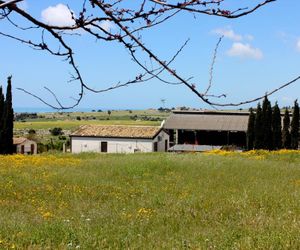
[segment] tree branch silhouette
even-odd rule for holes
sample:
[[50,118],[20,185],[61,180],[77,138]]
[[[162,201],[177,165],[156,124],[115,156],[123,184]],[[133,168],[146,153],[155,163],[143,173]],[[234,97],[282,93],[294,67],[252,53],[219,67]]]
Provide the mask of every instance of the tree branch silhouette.
[[[0,31],[0,35],[31,47],[36,50],[42,50],[53,56],[62,57],[70,66],[73,72],[69,81],[78,82],[78,97],[72,98],[75,102],[71,105],[64,105],[57,97],[54,91],[50,90],[50,86],[44,86],[54,99],[54,105],[28,90],[21,88],[17,88],[51,107],[57,109],[68,109],[76,107],[81,101],[86,90],[96,93],[101,93],[128,86],[143,83],[155,79],[163,83],[184,86],[204,102],[214,107],[238,106],[256,101],[273,94],[299,80],[299,76],[258,97],[236,103],[228,103],[216,101],[216,99],[225,98],[227,94],[219,94],[209,93],[213,84],[214,68],[222,36],[218,41],[212,56],[212,61],[209,73],[209,80],[204,92],[198,91],[196,83],[192,82],[192,76],[185,77],[171,66],[187,45],[188,40],[174,53],[170,60],[163,59],[160,55],[151,49],[149,45],[144,42],[140,33],[161,25],[182,12],[186,12],[195,15],[206,15],[231,19],[236,19],[248,15],[277,0],[256,0],[252,7],[246,6],[238,6],[234,9],[228,10],[222,7],[226,0],[212,0],[208,1],[194,0],[173,1],[169,0],[141,0],[135,5],[124,0],[107,1],[103,0],[83,0],[80,12],[76,14],[69,8],[72,23],[68,25],[54,25],[38,20],[28,12],[18,7],[17,3],[23,0],[5,1],[0,1],[0,21],[6,20],[16,28],[25,31],[29,29],[39,30],[42,34],[40,41],[36,41]],[[73,34],[81,35],[81,31],[94,39],[109,43],[116,42],[126,49],[132,61],[139,66],[141,72],[133,75],[132,79],[104,85],[97,88],[91,87],[91,83],[86,82],[75,58],[75,51],[66,38]],[[26,29],[11,19],[12,14],[16,14],[30,24]],[[50,42],[45,39],[45,34],[49,35],[57,44],[59,49],[53,48]],[[111,29],[103,27],[103,21],[112,24],[117,28]],[[141,56],[148,58],[151,67],[141,61]],[[165,78],[162,73],[175,80],[171,81]]]

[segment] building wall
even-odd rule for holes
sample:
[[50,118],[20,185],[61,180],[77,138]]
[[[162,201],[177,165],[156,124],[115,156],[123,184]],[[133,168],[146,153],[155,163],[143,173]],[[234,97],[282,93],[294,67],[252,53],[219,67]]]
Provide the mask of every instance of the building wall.
[[157,147],[158,151],[164,151],[165,147],[165,140],[168,140],[168,134],[163,131],[162,130],[160,134],[153,139],[138,139],[116,138],[111,138],[89,137],[71,137],[71,145],[72,153],[89,152],[101,152],[101,142],[107,142],[107,153],[123,153],[146,152],[154,152],[154,143],[157,142]]
[[163,130],[154,138],[153,142],[157,142],[158,144],[158,152],[163,152],[168,150],[166,150],[165,149],[165,142],[167,139],[167,149],[169,148],[169,134],[168,134]]
[[33,141],[29,140],[28,140],[23,143],[16,146],[16,153],[21,154],[22,152],[22,146],[24,146],[24,154],[31,154],[31,146],[33,143],[34,147],[34,153],[32,154],[37,154],[37,143]]

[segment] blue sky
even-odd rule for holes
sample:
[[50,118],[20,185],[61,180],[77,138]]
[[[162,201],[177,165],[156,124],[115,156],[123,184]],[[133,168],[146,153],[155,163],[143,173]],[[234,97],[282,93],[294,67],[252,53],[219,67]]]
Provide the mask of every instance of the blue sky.
[[[196,87],[200,90],[205,90],[209,77],[209,70],[213,51],[220,35],[225,36],[220,46],[215,66],[214,79],[212,94],[227,94],[227,99],[223,102],[237,102],[264,94],[267,91],[300,75],[300,16],[298,12],[300,8],[300,1],[294,0],[278,0],[247,16],[233,20],[222,18],[199,15],[195,18],[190,14],[181,14],[158,27],[143,33],[143,40],[150,48],[164,60],[169,59],[180,46],[190,37],[190,42],[172,65],[182,75],[186,77],[193,76]],[[43,90],[43,86],[50,87],[65,104],[72,104],[72,97],[77,96],[78,86],[74,83],[68,83],[70,68],[68,64],[55,57],[29,48],[8,38],[0,37],[1,41],[0,74],[0,82],[4,84],[8,75],[13,75],[14,99],[14,107],[43,107],[44,105],[30,96],[16,90],[18,86],[33,92],[48,101],[52,101],[51,96]],[[173,86],[162,83],[156,80],[148,82],[100,94],[86,93],[78,108],[125,109],[131,109],[156,108],[162,106],[161,99],[166,99],[166,107],[188,106],[198,108],[210,108],[183,86]],[[85,80],[91,86],[102,88],[120,80],[128,80],[141,71],[131,60],[126,50],[117,43],[109,43],[97,42],[84,33],[79,36],[73,36],[69,38],[75,52],[75,57]],[[67,22],[68,17],[57,15],[64,10],[64,5],[69,4],[70,8],[76,12],[80,9],[79,1],[44,1],[25,0],[21,6],[38,19],[54,22]],[[273,103],[276,99],[281,106],[291,105],[295,99],[299,98],[300,88],[300,81],[271,97]],[[0,31],[12,34],[19,32],[5,22],[0,20]],[[31,31],[19,33],[25,38],[39,39],[41,33]],[[244,6],[257,1],[244,0],[239,2]],[[228,0],[227,7],[236,6],[236,1]],[[14,19],[23,25],[27,24],[16,16]]]

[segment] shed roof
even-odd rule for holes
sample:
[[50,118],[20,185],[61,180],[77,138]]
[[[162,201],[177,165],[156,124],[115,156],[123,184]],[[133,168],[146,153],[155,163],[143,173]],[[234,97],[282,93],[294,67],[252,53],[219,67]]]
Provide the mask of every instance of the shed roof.
[[209,113],[205,112],[197,112],[193,113],[173,113],[166,121],[164,125],[164,129],[180,129],[195,130],[218,131],[247,131],[248,121],[248,114],[229,113],[223,112],[213,112]]
[[94,137],[117,138],[138,138],[151,139],[155,137],[160,131],[162,129],[161,127],[153,126],[132,126],[112,125],[108,126],[98,125],[83,125],[77,130],[70,135],[70,136],[87,137]]
[[13,138],[13,145],[18,145],[23,143],[28,139],[23,137],[19,137],[17,138]]

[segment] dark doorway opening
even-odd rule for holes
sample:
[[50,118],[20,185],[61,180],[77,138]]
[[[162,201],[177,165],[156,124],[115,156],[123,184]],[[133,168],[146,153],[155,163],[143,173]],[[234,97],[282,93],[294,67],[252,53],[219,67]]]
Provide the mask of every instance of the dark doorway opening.
[[101,142],[101,152],[107,152],[108,144],[107,142]]

